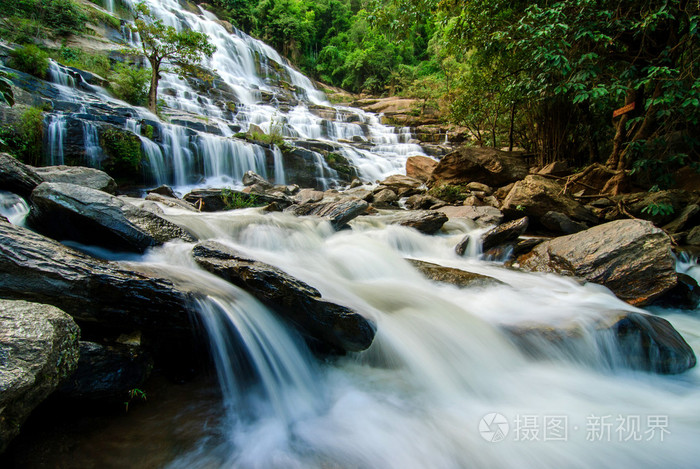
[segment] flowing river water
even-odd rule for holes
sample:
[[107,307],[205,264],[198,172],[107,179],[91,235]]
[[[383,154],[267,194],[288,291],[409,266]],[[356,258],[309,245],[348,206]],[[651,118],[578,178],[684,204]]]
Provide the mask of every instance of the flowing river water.
[[[438,236],[426,236],[408,228],[357,219],[351,229],[335,233],[325,221],[251,209],[212,214],[196,214],[163,207],[168,218],[192,230],[200,239],[214,239],[279,268],[318,288],[326,299],[352,307],[377,323],[377,335],[369,350],[326,361],[313,357],[300,337],[248,294],[198,268],[190,255],[192,244],[174,241],[130,262],[148,266],[209,296],[196,305],[210,339],[221,394],[213,382],[191,390],[186,386],[149,397],[152,401],[96,431],[70,438],[74,449],[54,457],[59,467],[154,467],[185,468],[488,468],[697,467],[700,431],[700,376],[697,368],[673,377],[629,370],[611,341],[592,338],[573,353],[551,350],[546,357],[532,358],[515,347],[499,327],[526,322],[589,325],[604,311],[614,309],[635,310],[602,287],[552,275],[522,273],[473,257],[458,257],[452,249],[467,228],[450,221]],[[461,288],[426,281],[405,259],[420,259],[488,275],[503,281],[503,286]],[[656,310],[670,320],[698,353],[700,345],[699,312]],[[687,261],[678,267],[699,278],[698,266]]]

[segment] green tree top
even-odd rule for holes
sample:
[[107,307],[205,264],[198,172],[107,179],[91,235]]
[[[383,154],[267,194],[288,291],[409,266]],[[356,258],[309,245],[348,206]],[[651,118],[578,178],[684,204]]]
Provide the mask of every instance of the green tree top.
[[206,34],[190,30],[178,31],[173,26],[167,26],[160,20],[153,17],[148,7],[143,3],[137,3],[136,8],[136,18],[131,28],[133,32],[138,33],[142,42],[142,50],[151,65],[152,72],[148,98],[148,108],[155,113],[157,106],[157,91],[161,68],[164,63],[168,63],[184,73],[192,73],[196,65],[205,57],[209,57],[215,52],[216,48],[210,41]]

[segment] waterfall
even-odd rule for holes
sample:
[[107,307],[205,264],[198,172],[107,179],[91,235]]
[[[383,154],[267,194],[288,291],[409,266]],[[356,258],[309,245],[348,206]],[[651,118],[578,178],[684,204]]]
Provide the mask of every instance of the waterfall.
[[89,166],[93,167],[97,167],[102,159],[103,153],[99,141],[98,131],[96,126],[89,122],[84,121],[83,124],[84,144],[86,159]]
[[48,152],[47,165],[60,165],[64,164],[64,143],[66,139],[66,116],[63,114],[49,114],[45,120],[45,127],[47,128]]
[[275,184],[282,185],[286,184],[286,178],[284,168],[283,160],[283,156],[281,150],[275,144],[273,147],[274,175],[274,180]]
[[26,218],[30,211],[30,209],[26,201],[22,198],[10,192],[0,191],[0,216],[7,218],[10,223],[17,225],[23,225]]

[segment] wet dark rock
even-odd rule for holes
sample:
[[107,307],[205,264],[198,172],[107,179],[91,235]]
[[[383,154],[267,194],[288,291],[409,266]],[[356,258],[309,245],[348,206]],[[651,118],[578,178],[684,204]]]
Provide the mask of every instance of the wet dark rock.
[[21,162],[7,153],[0,153],[0,190],[12,192],[26,199],[28,199],[34,189],[45,180],[31,167]]
[[[498,246],[517,240],[527,229],[529,220],[527,216],[519,219],[504,223],[484,233],[480,239],[483,251],[487,251]],[[455,249],[458,255],[463,255],[467,250],[471,237],[466,235],[458,244]]]
[[675,259],[671,250],[671,240],[661,229],[654,227],[651,222],[639,220],[617,220],[571,235],[560,237],[541,243],[528,254],[517,259],[521,267],[532,271],[551,272],[579,277],[588,281],[605,285],[624,301],[637,306],[648,304],[677,285],[677,275],[675,271]]
[[61,394],[68,397],[82,399],[109,400],[120,402],[126,398],[129,391],[142,385],[150,375],[153,367],[153,361],[150,355],[139,347],[129,346],[120,344],[104,345],[87,341],[80,341],[80,356],[76,370],[64,383],[59,390]]
[[[657,316],[642,313],[625,311],[608,311],[596,320],[590,329],[584,329],[578,321],[556,326],[540,324],[506,325],[501,327],[508,333],[515,344],[528,354],[537,357],[565,356],[577,361],[585,361],[592,351],[595,358],[607,360],[610,365],[665,374],[678,374],[696,366],[696,357],[692,349],[684,339],[667,320]],[[591,334],[598,347],[603,349],[603,353],[591,350]]]
[[344,198],[339,200],[327,202],[308,203],[291,207],[291,212],[298,216],[317,216],[323,218],[328,219],[335,230],[339,230],[346,226],[350,221],[365,212],[369,206],[368,202],[354,198]]
[[164,184],[153,189],[148,190],[146,194],[156,194],[167,197],[172,198],[178,198],[173,189],[169,186]]
[[243,177],[242,182],[244,186],[248,186],[259,185],[265,188],[270,188],[274,186],[261,176],[252,171],[247,171]]
[[388,224],[394,224],[413,228],[425,234],[433,234],[441,229],[441,228],[448,220],[448,216],[441,212],[432,210],[415,210],[411,211],[395,211],[387,221]]
[[34,408],[53,392],[76,368],[79,354],[78,343],[80,332],[78,327],[68,314],[53,306],[23,301],[0,300],[0,452],[4,451],[8,444],[19,432],[21,426]]
[[151,247],[162,244],[173,239],[182,239],[186,241],[195,241],[194,237],[182,228],[166,220],[153,212],[139,208],[107,193],[93,189],[65,183],[42,183],[32,193],[31,199],[37,208],[30,217],[30,222],[38,231],[60,240],[69,239],[86,244],[103,246],[112,249],[142,252]]
[[238,207],[231,206],[232,198],[236,197],[245,202],[255,206],[263,206],[275,202],[283,207],[287,207],[292,204],[291,200],[283,196],[279,196],[225,189],[196,189],[185,195],[183,199],[200,211],[207,212],[214,212],[228,210]]
[[499,187],[525,178],[528,173],[528,167],[523,158],[517,154],[486,148],[464,146],[443,157],[433,171],[428,184],[432,187],[445,184],[454,185],[467,184],[471,182],[479,182],[492,187]]
[[485,287],[504,284],[503,282],[491,277],[441,265],[413,259],[407,260],[422,274],[429,279],[441,283],[445,283],[462,288],[471,287]]
[[328,351],[360,351],[370,346],[374,336],[375,326],[359,314],[349,308],[325,301],[317,290],[305,283],[270,265],[246,258],[239,253],[219,243],[209,241],[196,245],[193,251],[194,258],[199,265],[206,270],[244,289],[277,312],[280,316],[289,321],[311,342]]
[[175,287],[171,281],[154,275],[146,275],[124,267],[117,263],[96,259],[29,230],[12,225],[0,217],[0,297],[20,299],[54,305],[72,316],[75,320],[119,329],[130,328],[143,328],[165,334],[172,332],[191,333],[192,327],[191,314],[192,294]]
[[669,233],[678,233],[693,226],[699,225],[700,219],[700,207],[696,204],[692,204],[685,207],[675,219],[663,227],[664,230]]
[[38,167],[34,168],[35,172],[43,178],[45,182],[51,182],[68,183],[109,193],[114,194],[117,188],[117,185],[113,178],[103,171],[92,168],[77,166],[69,166],[62,165],[58,166],[54,166]]
[[676,308],[694,310],[700,305],[700,287],[693,277],[682,273],[677,273],[678,281],[677,285],[661,296],[654,301],[654,305],[657,305],[670,308]]

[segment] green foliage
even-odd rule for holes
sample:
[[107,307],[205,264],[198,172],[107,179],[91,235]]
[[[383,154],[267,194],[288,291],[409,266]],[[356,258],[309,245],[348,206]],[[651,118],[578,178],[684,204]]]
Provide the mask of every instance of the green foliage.
[[264,204],[259,203],[256,196],[252,194],[243,194],[231,191],[230,189],[225,188],[221,190],[221,199],[225,206],[225,210],[230,210],[254,207],[264,205]]
[[154,133],[154,128],[152,125],[146,124],[141,126],[141,130],[142,134],[146,137],[150,139],[153,139]]
[[10,125],[6,126],[0,130],[0,139],[5,145],[7,150],[21,161],[27,164],[38,165],[41,163],[44,122],[43,110],[35,107],[30,107],[25,110],[17,121]]
[[174,27],[165,25],[162,20],[156,19],[152,16],[147,6],[143,3],[137,3],[136,8],[136,17],[131,27],[132,31],[140,35],[143,55],[147,58],[151,66],[151,84],[148,96],[148,108],[156,114],[158,105],[157,90],[161,67],[166,62],[183,74],[196,74],[196,65],[205,57],[211,56],[217,48],[210,43],[206,34],[186,29],[178,32]]
[[146,401],[147,397],[146,392],[138,388],[131,388],[127,393],[127,400],[123,402],[125,406],[125,411],[128,412],[131,402],[136,399]]
[[10,55],[11,57],[10,65],[15,68],[23,72],[28,73],[42,79],[46,78],[49,66],[48,54],[37,46],[32,44],[28,44],[20,47],[12,51]]
[[436,186],[429,190],[428,194],[439,199],[443,200],[447,202],[455,202],[464,200],[466,196],[465,190],[463,186],[457,185],[453,185],[446,184],[442,185]]
[[110,128],[104,130],[100,136],[100,144],[107,158],[102,164],[104,170],[114,177],[132,179],[136,179],[140,177],[143,156],[140,139],[135,134],[118,129]]
[[139,106],[143,106],[147,105],[148,97],[148,89],[151,76],[151,70],[137,67],[132,65],[119,63],[115,67],[114,73],[111,78],[111,89],[117,97],[133,105]]
[[109,59],[107,55],[103,53],[93,53],[74,47],[68,47],[64,45],[60,49],[49,51],[49,55],[55,60],[64,65],[77,68],[91,72],[103,77],[108,78],[112,72]]
[[12,83],[8,74],[4,71],[0,71],[0,102],[11,107],[15,104],[14,95],[12,87]]
[[38,28],[34,37],[47,34],[53,36],[66,36],[80,32],[84,30],[87,17],[82,8],[72,0],[0,0],[0,9],[4,16],[10,16],[29,21]]
[[674,214],[674,209],[672,205],[668,203],[651,203],[643,208],[640,212],[648,214],[653,217],[659,215],[663,216],[670,215]]

